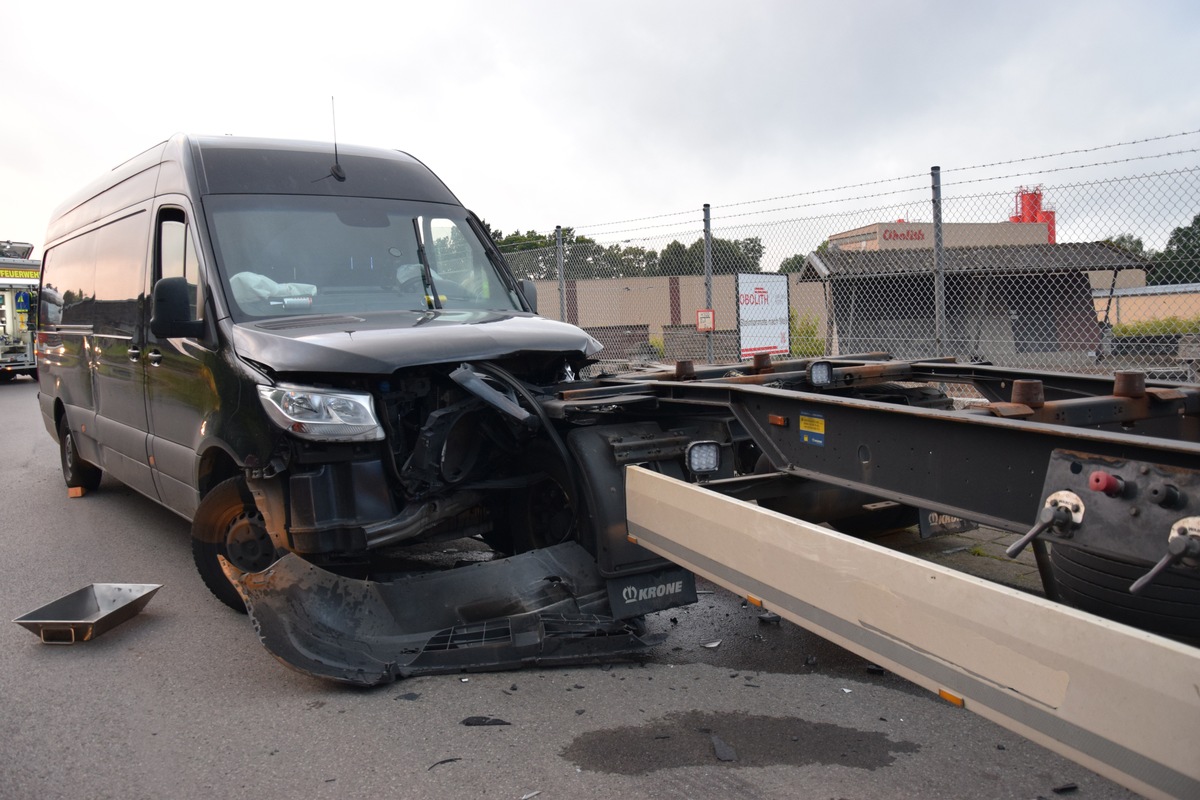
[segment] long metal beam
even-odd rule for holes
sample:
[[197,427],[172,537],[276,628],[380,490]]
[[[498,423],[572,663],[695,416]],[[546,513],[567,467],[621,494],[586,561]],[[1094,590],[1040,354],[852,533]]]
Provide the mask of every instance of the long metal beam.
[[936,693],[1151,798],[1200,798],[1200,764],[1195,747],[1200,740],[1200,650],[932,564],[667,477],[630,466],[626,484],[629,536],[641,545]]

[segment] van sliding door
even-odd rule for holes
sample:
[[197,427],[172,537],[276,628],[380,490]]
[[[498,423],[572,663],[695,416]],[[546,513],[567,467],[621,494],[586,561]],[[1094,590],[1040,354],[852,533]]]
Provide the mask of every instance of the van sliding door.
[[148,246],[149,213],[143,209],[84,235],[95,237],[95,281],[93,313],[92,366],[96,437],[100,447],[100,467],[127,485],[154,499],[159,498],[150,470],[147,446],[147,414],[144,390],[144,329],[142,315]]

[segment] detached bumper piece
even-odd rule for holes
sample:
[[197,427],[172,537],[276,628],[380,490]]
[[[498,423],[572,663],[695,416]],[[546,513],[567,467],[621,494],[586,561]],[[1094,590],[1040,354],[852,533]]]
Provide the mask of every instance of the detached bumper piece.
[[666,638],[639,636],[629,622],[612,618],[606,585],[592,556],[576,543],[566,543],[501,560],[402,577],[391,581],[370,581],[340,577],[290,553],[260,573],[243,573],[223,560],[224,571],[242,596],[264,647],[285,665],[314,676],[357,685],[374,685],[413,675],[513,669],[525,666],[588,663],[633,656]]

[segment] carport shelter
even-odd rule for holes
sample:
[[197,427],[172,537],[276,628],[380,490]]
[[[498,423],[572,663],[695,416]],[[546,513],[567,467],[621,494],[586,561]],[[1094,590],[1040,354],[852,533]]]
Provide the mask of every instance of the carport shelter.
[[[1107,285],[1122,270],[1147,268],[1146,259],[1107,242],[944,248],[943,253],[945,284],[945,340],[940,353],[969,360],[1007,362],[1006,356],[1022,353],[1056,353],[1084,355],[1098,349],[1101,332],[1091,292],[1091,272]],[[904,359],[936,355],[936,325],[934,251],[930,248],[868,251],[831,250],[808,254],[802,280],[826,280],[841,353],[886,351]]]

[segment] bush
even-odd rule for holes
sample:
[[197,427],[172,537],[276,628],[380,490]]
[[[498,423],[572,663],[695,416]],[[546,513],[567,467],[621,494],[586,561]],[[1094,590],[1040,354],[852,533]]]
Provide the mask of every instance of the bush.
[[819,320],[815,315],[807,314],[801,319],[794,308],[789,310],[790,355],[794,357],[810,357],[821,356],[825,354],[825,346],[824,341],[820,334]]
[[1151,336],[1178,334],[1189,334],[1200,333],[1200,317],[1185,319],[1173,316],[1167,318],[1143,321],[1134,323],[1116,324],[1112,328],[1114,337]]

